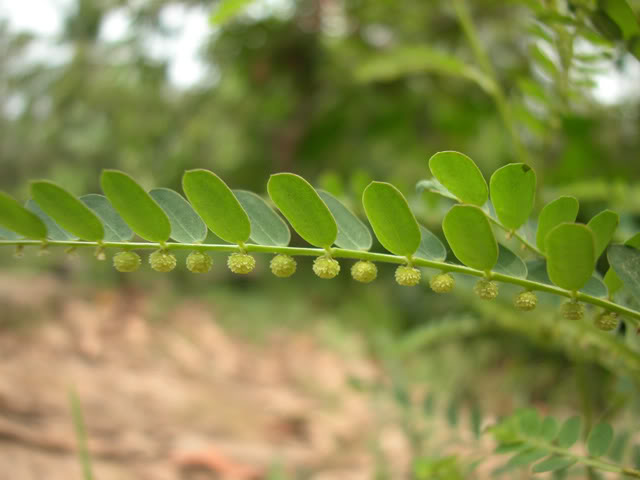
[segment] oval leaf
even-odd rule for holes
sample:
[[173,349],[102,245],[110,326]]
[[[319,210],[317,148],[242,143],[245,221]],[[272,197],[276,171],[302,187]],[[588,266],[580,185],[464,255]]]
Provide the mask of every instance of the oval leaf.
[[267,203],[263,198],[252,192],[241,190],[232,190],[236,197],[248,215],[251,223],[251,240],[260,245],[288,246],[291,235],[289,228],[286,223]]
[[608,250],[608,259],[611,266],[620,279],[628,289],[630,293],[634,295],[637,300],[640,301],[640,250],[629,246],[617,245],[612,245]]
[[519,163],[507,165],[495,171],[490,180],[490,188],[492,203],[498,218],[504,226],[512,230],[516,230],[528,220],[534,205],[536,185],[536,174],[527,164]]
[[594,457],[598,457],[606,454],[611,444],[614,435],[613,428],[607,423],[600,423],[594,426],[588,438],[587,445],[589,454]]
[[598,259],[604,251],[611,240],[619,223],[619,215],[611,210],[605,210],[596,215],[589,221],[587,225],[593,233],[595,238],[595,258]]
[[548,442],[552,442],[555,438],[558,433],[558,425],[556,419],[550,416],[546,416],[542,422],[540,428],[540,435],[544,440]]
[[223,240],[233,243],[242,244],[248,240],[251,233],[251,224],[247,214],[229,187],[216,175],[208,170],[197,169],[185,172],[182,182],[183,189],[189,201],[211,231]]
[[438,152],[429,159],[429,168],[436,179],[448,190],[463,202],[479,206],[484,205],[488,198],[488,188],[485,180],[476,164],[467,156],[461,153],[453,151]]
[[539,473],[555,471],[565,469],[575,464],[577,460],[573,458],[554,455],[549,457],[533,466],[532,473]]
[[144,239],[153,242],[165,242],[169,239],[171,232],[171,226],[168,218],[162,209],[136,181],[124,172],[113,170],[103,170],[101,177],[101,183],[102,189],[114,208],[135,233]]
[[538,248],[544,252],[546,247],[545,242],[546,237],[549,232],[558,225],[562,223],[570,223],[575,221],[577,217],[579,206],[577,199],[567,196],[563,196],[551,202],[544,207],[539,215],[537,232],[536,237],[536,243]]
[[455,256],[465,265],[479,270],[488,271],[494,267],[498,259],[498,246],[488,218],[479,207],[467,205],[455,205],[446,215],[443,222],[443,230],[446,238]]
[[554,228],[546,237],[547,269],[550,279],[555,285],[568,290],[576,291],[584,287],[593,274],[595,259],[594,251],[595,247],[594,235],[589,228],[584,225],[565,223]]
[[338,232],[335,244],[341,248],[357,250],[369,250],[372,245],[372,237],[370,232],[366,225],[335,197],[326,191],[318,190],[318,193],[331,212],[337,224]]
[[47,230],[45,225],[38,216],[25,208],[9,195],[0,191],[0,225],[11,231],[30,239],[45,239],[47,235]]
[[436,261],[440,262],[445,260],[447,255],[446,247],[444,245],[433,233],[421,225],[419,225],[421,236],[421,241],[418,249],[414,255],[416,257],[432,261]]
[[201,243],[206,239],[207,233],[207,227],[189,203],[178,193],[172,190],[165,188],[159,188],[150,190],[149,194],[160,206],[168,216],[171,226],[171,238],[176,241],[182,243]]
[[34,200],[31,199],[26,202],[25,207],[30,211],[37,215],[43,222],[47,229],[47,238],[56,241],[65,241],[72,240],[76,238],[57,224],[50,216],[46,214]]
[[397,255],[409,257],[416,253],[421,241],[421,233],[417,222],[404,196],[395,186],[384,182],[371,182],[363,194],[363,206],[376,236],[384,248]]
[[625,242],[625,245],[640,249],[640,233],[637,233],[634,235]]
[[338,232],[336,221],[327,206],[322,200],[314,188],[304,179],[298,175],[286,173],[272,175],[268,182],[267,189],[270,197],[299,235],[310,244],[322,248],[329,248],[336,240]]
[[115,210],[107,198],[102,195],[96,194],[88,194],[80,197],[80,200],[99,217],[103,224],[105,232],[104,240],[108,242],[125,242],[130,241],[135,234],[122,218]]
[[498,244],[499,253],[497,262],[493,269],[494,272],[514,277],[527,278],[528,272],[525,262],[517,255],[506,247],[500,244]]
[[609,267],[604,277],[604,282],[610,294],[613,295],[619,291],[624,285],[623,281],[620,278],[612,267]]
[[49,181],[37,181],[31,183],[31,195],[35,201],[45,213],[51,217],[63,228],[72,234],[84,240],[96,242],[104,239],[104,229],[100,220],[87,206],[66,190]]
[[566,420],[563,424],[558,435],[557,440],[557,445],[561,448],[569,448],[576,443],[579,437],[581,425],[581,420],[577,415]]
[[[528,274],[527,278],[530,280],[550,285],[553,285],[547,273],[546,260],[534,260],[527,263]],[[599,278],[598,274],[594,272],[594,273],[583,288],[578,291],[590,295],[603,298],[608,296],[608,292],[607,287],[603,281]]]

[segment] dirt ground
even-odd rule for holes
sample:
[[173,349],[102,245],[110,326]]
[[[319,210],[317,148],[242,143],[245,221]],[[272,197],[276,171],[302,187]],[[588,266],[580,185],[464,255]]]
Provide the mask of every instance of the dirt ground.
[[[312,333],[275,332],[264,342],[252,342],[227,333],[217,322],[215,307],[187,299],[164,313],[161,321],[150,321],[151,302],[141,291],[104,289],[77,295],[53,276],[16,277],[0,275],[0,480],[70,480],[83,478],[76,454],[76,439],[70,414],[69,391],[74,388],[83,404],[96,480],[161,480],[252,479],[266,478],[275,464],[294,475],[317,480],[373,478],[375,463],[370,445],[375,422],[368,399],[348,385],[350,375],[374,380],[380,373],[368,358],[346,358],[319,342]],[[408,463],[407,448],[399,431],[380,431],[375,440],[393,462],[394,478],[403,478]]]

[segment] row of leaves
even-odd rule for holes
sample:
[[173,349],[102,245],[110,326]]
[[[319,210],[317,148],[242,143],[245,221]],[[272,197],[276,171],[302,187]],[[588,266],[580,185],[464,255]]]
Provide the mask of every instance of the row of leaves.
[[[583,290],[595,296],[609,296],[625,284],[640,296],[640,275],[634,265],[640,254],[635,248],[612,246],[608,256],[615,269],[605,277],[606,287],[594,273],[595,262],[607,247],[618,224],[618,214],[608,210],[600,213],[586,225],[575,223],[579,205],[574,197],[563,196],[546,205],[539,214],[535,247],[517,232],[528,220],[534,205],[536,178],[534,171],[525,164],[509,164],[494,172],[488,185],[475,163],[462,153],[448,151],[435,154],[428,163],[435,179],[419,182],[418,189],[429,189],[460,202],[450,209],[443,220],[443,232],[456,259],[466,266],[491,276],[492,272],[556,285],[570,291]],[[279,247],[288,246],[291,235],[286,223],[260,196],[241,190],[232,191],[220,178],[210,171],[198,169],[185,172],[182,185],[188,201],[175,191],[161,188],[147,192],[127,174],[112,170],[102,171],[101,184],[105,196],[92,194],[77,198],[61,187],[48,181],[31,182],[31,198],[24,207],[7,194],[0,192],[0,234],[13,241],[21,237],[45,242],[49,240],[68,241],[78,238],[92,243],[129,242],[135,235],[164,247],[171,238],[178,243],[198,245],[206,240],[208,229],[224,241],[244,247],[247,242]],[[271,175],[267,187],[270,198],[305,242],[331,253],[331,246],[366,252],[372,245],[372,237],[367,226],[336,198],[324,191],[316,191],[304,178],[288,173]],[[373,182],[363,191],[363,206],[376,237],[385,249],[411,263],[415,257],[442,263],[447,257],[447,249],[437,237],[419,224],[401,192],[389,183]],[[497,242],[492,222],[516,236],[543,258],[527,265],[515,254]],[[630,247],[640,247],[639,233],[627,242]]]
[[[621,467],[615,463],[621,461],[629,435],[628,431],[616,436],[611,425],[604,422],[596,424],[589,432],[586,442],[587,456],[570,450],[580,439],[582,427],[580,418],[576,416],[567,419],[561,425],[552,415],[541,419],[535,409],[525,409],[519,411],[489,429],[498,443],[496,453],[505,454],[512,454],[511,458],[494,473],[498,474],[518,468],[532,466],[532,473],[540,473],[564,470],[578,464],[605,471],[621,473],[640,478],[640,471],[630,468]],[[609,456],[611,461],[602,457]]]

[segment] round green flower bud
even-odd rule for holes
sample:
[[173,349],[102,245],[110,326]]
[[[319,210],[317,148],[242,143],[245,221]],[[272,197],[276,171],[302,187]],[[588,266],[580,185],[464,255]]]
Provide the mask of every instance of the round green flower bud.
[[113,265],[117,271],[122,272],[133,272],[139,269],[141,264],[141,260],[140,256],[136,253],[131,251],[121,251],[114,255],[113,260]]
[[209,272],[213,264],[213,260],[207,253],[198,251],[192,251],[187,257],[186,261],[186,265],[189,271],[193,273],[205,273]]
[[256,263],[255,258],[249,254],[243,253],[233,253],[228,257],[227,264],[228,268],[234,273],[239,274],[248,274],[254,270]]
[[476,284],[473,289],[474,293],[484,300],[491,300],[495,299],[498,295],[499,290],[496,282],[484,278],[479,280]]
[[574,300],[571,300],[566,302],[561,305],[561,313],[564,318],[568,320],[579,320],[583,318],[585,310],[584,305]]
[[355,263],[351,268],[351,274],[354,280],[363,283],[369,283],[377,278],[377,266],[373,262],[360,260]]
[[272,258],[270,264],[270,268],[273,274],[278,277],[282,278],[286,278],[292,276],[296,272],[297,264],[296,260],[292,257],[288,255],[282,254],[278,254]]
[[398,284],[402,286],[413,286],[417,285],[420,281],[421,277],[421,272],[416,268],[412,267],[408,265],[402,265],[396,268],[395,275],[395,279]]
[[440,273],[431,278],[429,283],[432,290],[437,293],[449,293],[454,289],[455,285],[455,281],[453,277],[450,273]]
[[149,257],[149,262],[151,266],[155,271],[162,272],[169,272],[173,270],[176,266],[177,262],[176,257],[171,253],[164,250],[157,250],[152,253]]
[[597,328],[604,331],[611,331],[617,328],[619,322],[618,318],[618,314],[614,312],[601,312],[596,318],[594,323]]
[[324,256],[322,257],[317,257],[314,261],[313,267],[313,272],[319,277],[325,279],[331,279],[335,277],[339,274],[340,270],[340,265],[338,261],[334,259],[329,257]]
[[537,296],[534,292],[530,291],[524,291],[517,295],[514,300],[514,304],[516,308],[522,311],[531,311],[535,309],[538,301]]

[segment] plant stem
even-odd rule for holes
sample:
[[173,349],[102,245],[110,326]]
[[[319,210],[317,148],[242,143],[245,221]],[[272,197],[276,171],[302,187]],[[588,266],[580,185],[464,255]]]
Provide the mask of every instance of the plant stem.
[[458,19],[475,57],[476,61],[486,76],[490,78],[494,85],[492,95],[498,111],[503,122],[510,136],[517,155],[521,161],[533,167],[534,161],[522,143],[516,129],[516,123],[506,96],[495,71],[483,46],[478,37],[466,0],[453,0],[453,5]]
[[513,231],[501,224],[498,220],[494,218],[487,214],[487,218],[495,225],[520,241],[525,247],[529,249],[536,254],[544,258],[546,254],[540,250],[534,245],[530,243],[530,242],[517,232]]
[[[163,245],[151,242],[90,242],[77,240],[63,241],[48,240],[44,242],[37,240],[0,240],[0,246],[48,246],[117,248],[125,250],[138,249],[194,250],[203,251],[234,252],[242,252],[241,246],[228,244],[199,244],[177,243],[170,242]],[[577,300],[597,306],[624,316],[637,328],[640,324],[640,311],[636,311],[605,299],[596,297],[582,292],[574,292],[555,286],[495,272],[490,272],[491,279],[520,286],[528,290],[545,292]],[[407,264],[407,257],[365,251],[333,248],[329,251],[333,257],[354,259],[396,264]],[[243,248],[248,252],[295,255],[304,256],[323,256],[328,252],[322,248],[289,247],[246,244]],[[415,266],[426,267],[446,272],[451,272],[464,274],[482,278],[486,276],[486,272],[461,265],[413,257],[412,262]]]

